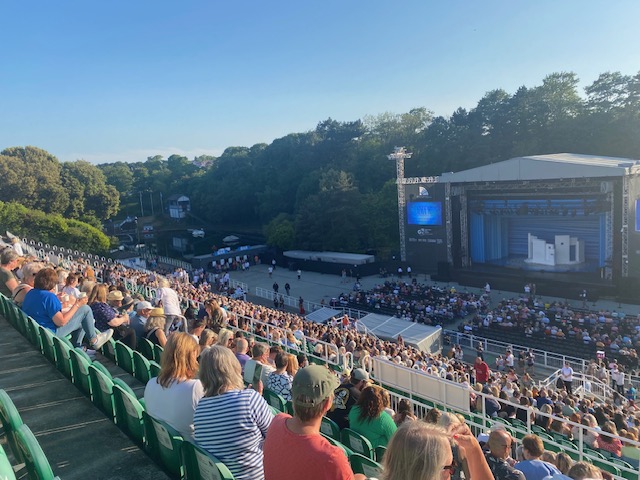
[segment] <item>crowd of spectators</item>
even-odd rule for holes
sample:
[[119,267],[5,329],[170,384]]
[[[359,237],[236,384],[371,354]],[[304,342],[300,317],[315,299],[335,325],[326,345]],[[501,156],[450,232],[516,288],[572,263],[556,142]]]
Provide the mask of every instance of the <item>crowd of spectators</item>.
[[[574,396],[569,382],[550,390],[536,387],[527,372],[517,375],[513,357],[492,369],[485,363],[481,351],[474,365],[465,364],[461,347],[454,345],[444,354],[427,354],[404,344],[401,338],[391,343],[358,331],[355,321],[335,319],[324,325],[309,322],[297,314],[232,298],[228,277],[199,274],[198,282],[191,282],[185,271],[143,272],[118,265],[105,265],[96,279],[94,268],[81,260],[55,269],[35,258],[18,261],[10,251],[0,253],[3,285],[29,308],[29,290],[46,290],[59,301],[51,307],[68,321],[83,307],[76,329],[103,342],[102,333],[90,333],[89,321],[134,346],[141,336],[165,347],[160,374],[146,385],[145,400],[149,413],[172,424],[186,438],[194,441],[223,461],[237,478],[354,478],[343,454],[319,435],[320,421],[324,415],[366,437],[374,446],[387,447],[382,478],[441,478],[442,471],[455,477],[457,465],[471,476],[534,480],[559,473],[581,480],[579,473],[588,468],[562,457],[542,458],[541,439],[534,435],[522,439],[522,459],[517,463],[511,458],[512,437],[499,427],[484,438],[486,460],[463,418],[433,409],[422,419],[435,425],[420,423],[409,401],[404,399],[392,410],[389,392],[371,383],[367,370],[358,367],[341,377],[324,367],[308,365],[304,343],[311,342],[315,354],[336,362],[352,353],[355,366],[367,366],[367,358],[374,356],[468,386],[470,410],[508,421],[531,423],[550,433],[583,439],[587,444],[638,466],[640,448],[617,439],[617,434],[633,442],[640,432],[640,419],[633,397],[626,402],[598,404],[589,398]],[[521,301],[503,301],[497,309],[479,316],[483,328],[539,328],[536,334],[551,335],[554,327],[577,339],[587,328],[591,339],[618,341],[634,346],[638,332],[626,342],[630,322],[613,313],[579,314],[560,304],[541,306],[528,299]],[[377,309],[389,308],[407,320],[433,323],[486,311],[486,298],[411,283],[387,282],[370,292],[353,292],[347,301]],[[292,402],[294,415],[273,414],[260,394],[265,386]],[[254,389],[245,390],[242,373],[251,353],[252,359],[265,367]],[[146,299],[131,285],[153,287],[158,294]],[[424,465],[415,466],[415,456],[424,450],[431,454],[420,456]],[[280,446],[296,455],[284,459]],[[589,479],[602,473],[589,470]],[[276,344],[271,348],[261,338]]]
[[491,336],[493,332],[512,332],[521,337],[524,343],[528,339],[551,341],[550,345],[570,345],[586,353],[593,354],[598,350],[609,356],[615,357],[628,371],[636,373],[640,368],[637,349],[640,345],[640,331],[639,318],[635,316],[627,316],[616,311],[599,310],[595,311],[575,308],[564,302],[545,303],[533,296],[524,296],[510,299],[504,299],[488,312],[478,312],[472,320],[460,326],[461,331],[469,332],[482,336]]

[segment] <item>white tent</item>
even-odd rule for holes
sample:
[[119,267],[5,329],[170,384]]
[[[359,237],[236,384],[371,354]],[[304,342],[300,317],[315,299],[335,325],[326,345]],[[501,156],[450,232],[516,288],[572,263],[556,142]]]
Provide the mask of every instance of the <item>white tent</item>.
[[317,310],[306,315],[305,317],[307,320],[322,324],[326,323],[326,321],[333,317],[342,316],[344,311],[330,308],[324,307]]
[[440,351],[441,347],[441,337],[442,329],[440,326],[434,327],[418,323],[411,322],[392,316],[371,313],[358,320],[359,328],[364,329],[382,339],[395,341],[400,334],[405,343],[414,346],[420,350],[432,353]]

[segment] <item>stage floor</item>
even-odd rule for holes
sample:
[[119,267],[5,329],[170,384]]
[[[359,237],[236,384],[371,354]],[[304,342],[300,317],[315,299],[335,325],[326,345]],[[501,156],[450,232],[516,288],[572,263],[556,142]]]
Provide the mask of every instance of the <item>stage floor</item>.
[[527,257],[523,256],[513,256],[497,260],[486,262],[486,264],[498,266],[506,268],[520,269],[532,272],[570,273],[596,273],[600,272],[600,268],[596,262],[585,262],[580,264],[568,265],[558,265],[554,266],[531,263],[526,262]]

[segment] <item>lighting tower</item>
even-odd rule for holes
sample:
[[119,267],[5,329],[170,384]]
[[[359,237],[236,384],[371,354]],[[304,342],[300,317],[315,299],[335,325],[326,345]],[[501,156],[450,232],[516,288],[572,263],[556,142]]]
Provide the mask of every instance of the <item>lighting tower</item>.
[[399,227],[400,243],[400,255],[402,263],[406,261],[405,227],[405,200],[404,177],[404,160],[412,157],[412,153],[407,152],[404,147],[395,147],[393,154],[388,155],[388,159],[396,161],[397,180],[398,202]]

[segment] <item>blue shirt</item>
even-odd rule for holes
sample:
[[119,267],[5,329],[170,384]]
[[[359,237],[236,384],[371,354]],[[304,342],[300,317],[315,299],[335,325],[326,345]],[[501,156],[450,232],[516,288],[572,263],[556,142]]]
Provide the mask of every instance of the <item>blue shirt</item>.
[[537,459],[533,460],[527,460],[519,462],[514,465],[514,468],[521,471],[525,476],[527,480],[542,480],[544,477],[561,473],[554,465]]
[[55,294],[49,291],[37,289],[33,288],[25,296],[23,301],[22,310],[29,316],[35,320],[38,324],[55,332],[58,328],[53,321],[53,317],[62,310],[62,304]]

